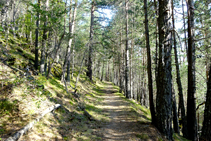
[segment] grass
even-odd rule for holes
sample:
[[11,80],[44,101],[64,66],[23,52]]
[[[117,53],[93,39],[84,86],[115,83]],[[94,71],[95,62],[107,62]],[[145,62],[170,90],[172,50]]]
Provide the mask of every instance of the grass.
[[[131,108],[136,112],[139,113],[141,110],[141,112],[143,116],[144,118],[145,116],[146,121],[150,121],[151,119],[150,110],[137,103],[136,101],[125,98],[125,96],[121,93],[117,92],[114,94],[119,96],[126,101],[130,103]],[[118,92],[119,90],[120,89],[116,86],[114,86],[114,90],[115,88]]]

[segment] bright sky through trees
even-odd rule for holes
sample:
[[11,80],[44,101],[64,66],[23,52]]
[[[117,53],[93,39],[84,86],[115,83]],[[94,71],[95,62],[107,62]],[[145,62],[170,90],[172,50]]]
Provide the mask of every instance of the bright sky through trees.
[[101,15],[102,17],[107,18],[109,18],[104,21],[102,21],[102,25],[105,26],[107,26],[109,22],[109,20],[110,22],[114,14],[112,10],[110,9],[101,9],[98,11],[102,12]]

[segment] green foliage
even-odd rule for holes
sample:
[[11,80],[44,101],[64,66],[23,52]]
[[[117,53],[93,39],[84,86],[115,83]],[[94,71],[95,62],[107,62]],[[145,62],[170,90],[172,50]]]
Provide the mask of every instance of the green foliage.
[[17,105],[17,101],[10,102],[9,100],[5,99],[6,100],[1,100],[0,103],[0,114],[12,114],[15,109],[16,111]]

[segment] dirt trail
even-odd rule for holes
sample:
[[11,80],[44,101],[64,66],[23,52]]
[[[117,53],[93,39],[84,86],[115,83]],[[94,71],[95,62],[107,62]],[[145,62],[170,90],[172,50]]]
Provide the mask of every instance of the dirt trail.
[[[110,119],[110,121],[106,123],[99,130],[100,135],[101,133],[101,139],[104,141],[120,141],[127,140],[127,141],[131,140],[135,141],[144,140],[150,141],[150,140],[154,141],[161,139],[161,137],[157,131],[150,123],[150,121],[146,122],[148,119],[140,113],[137,113],[137,112],[133,110],[132,105],[131,103],[125,100],[121,97],[117,95],[114,94],[114,90],[112,86],[108,84],[108,85],[109,86],[105,87],[105,91],[106,95],[101,97],[105,98],[104,99],[104,100],[101,107],[103,109],[103,113],[101,114],[108,115]],[[144,119],[144,122],[140,120],[140,119]]]

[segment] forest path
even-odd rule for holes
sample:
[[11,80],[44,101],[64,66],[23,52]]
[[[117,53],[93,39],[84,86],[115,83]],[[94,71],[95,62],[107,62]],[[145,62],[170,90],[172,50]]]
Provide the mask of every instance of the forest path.
[[[116,93],[116,91],[113,86],[108,82],[107,81],[107,85],[103,88],[106,94],[101,97],[105,100],[103,100],[102,105],[97,105],[99,106],[97,107],[102,109],[102,114],[103,114],[108,116],[110,120],[104,124],[102,126],[98,131],[98,133],[103,141],[120,141],[127,140],[127,141],[131,140],[135,141],[144,140],[150,141],[151,140],[159,140],[160,136],[156,129],[150,124],[149,118],[145,116],[146,115],[146,111],[142,111],[141,109],[137,109],[136,105],[131,101],[126,99],[119,94]],[[144,114],[143,112],[145,112],[145,115]]]

